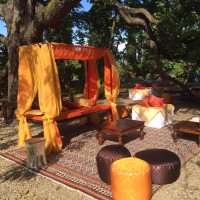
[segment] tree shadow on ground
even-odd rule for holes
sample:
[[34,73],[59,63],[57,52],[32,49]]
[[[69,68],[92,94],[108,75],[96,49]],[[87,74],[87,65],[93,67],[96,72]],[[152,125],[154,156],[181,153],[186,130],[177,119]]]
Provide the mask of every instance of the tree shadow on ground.
[[[7,168],[5,172],[1,174],[1,182],[17,180],[20,181],[29,180],[37,175],[29,170],[25,170],[25,167],[16,165],[11,165],[10,167],[6,166],[4,167]],[[1,165],[2,169],[3,171],[3,168]]]

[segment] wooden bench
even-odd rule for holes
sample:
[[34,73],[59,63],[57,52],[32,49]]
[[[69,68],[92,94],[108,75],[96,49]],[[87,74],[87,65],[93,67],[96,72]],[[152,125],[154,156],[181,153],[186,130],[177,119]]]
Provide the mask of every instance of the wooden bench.
[[[67,120],[75,119],[91,115],[96,113],[100,113],[105,112],[107,113],[107,117],[108,121],[112,121],[111,107],[107,105],[99,104],[94,105],[89,107],[82,107],[78,109],[69,110],[63,111],[60,113],[60,115],[55,118],[55,121],[59,123],[62,122],[69,121]],[[42,123],[43,121],[42,119],[43,115],[26,115],[27,119],[33,121]]]

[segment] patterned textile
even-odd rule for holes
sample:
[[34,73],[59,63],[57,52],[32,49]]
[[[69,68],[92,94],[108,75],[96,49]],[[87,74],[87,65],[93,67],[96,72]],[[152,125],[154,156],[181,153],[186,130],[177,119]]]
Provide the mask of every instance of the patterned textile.
[[[110,135],[106,136],[106,140],[102,146],[99,146],[97,137],[98,131],[94,125],[86,125],[81,127],[76,125],[67,125],[63,123],[59,127],[63,144],[63,149],[61,153],[48,155],[47,160],[48,166],[36,171],[60,183],[64,184],[81,191],[97,199],[106,200],[112,199],[112,196],[110,186],[101,181],[98,175],[96,162],[95,158],[99,150],[103,147],[110,144],[116,144],[117,138]],[[197,145],[196,141],[197,139],[195,135],[187,134],[180,134],[176,145],[174,142],[171,135],[173,131],[169,125],[159,130],[154,128],[146,127],[144,128],[145,134],[144,140],[139,140],[139,132],[125,136],[124,138],[124,145],[131,153],[133,157],[136,152],[146,149],[153,148],[163,148],[171,151],[177,154],[181,160],[181,165],[185,164],[193,156],[200,152],[200,149]],[[19,149],[1,154],[1,155],[22,165],[26,166],[26,148],[21,148]],[[161,186],[158,185],[153,185],[153,193]]]

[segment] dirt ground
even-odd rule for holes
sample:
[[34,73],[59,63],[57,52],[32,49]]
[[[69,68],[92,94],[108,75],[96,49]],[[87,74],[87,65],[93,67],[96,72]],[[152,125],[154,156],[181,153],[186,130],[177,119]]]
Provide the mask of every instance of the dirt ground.
[[[0,157],[0,200],[16,200],[20,199],[33,200],[90,200],[95,198],[90,197],[83,193],[77,190],[72,189],[61,184],[53,181],[41,175],[36,174],[25,168],[15,163]],[[157,192],[153,195],[152,200],[200,200],[200,154],[198,154],[189,161],[186,165],[182,167],[180,176],[178,180],[174,183],[162,186]],[[1,121],[0,128],[0,152],[8,151],[9,150],[18,148],[17,144],[18,140],[17,135],[17,130],[18,122],[16,121],[8,126],[5,126]],[[188,119],[194,116],[200,116],[200,108],[196,105],[191,104],[187,104],[187,106],[181,104],[175,111],[175,121],[184,119]],[[42,128],[38,126],[39,127],[32,127],[32,134],[37,133]]]

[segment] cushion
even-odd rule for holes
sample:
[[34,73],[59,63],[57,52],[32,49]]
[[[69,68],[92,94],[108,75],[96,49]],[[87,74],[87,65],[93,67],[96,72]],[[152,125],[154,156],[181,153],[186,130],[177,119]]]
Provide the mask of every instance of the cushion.
[[91,105],[91,101],[89,99],[79,98],[75,98],[75,100],[74,101],[81,106],[86,107],[90,107]]
[[80,106],[79,104],[68,101],[62,101],[62,106],[71,110],[77,109],[81,108],[81,104]]
[[136,84],[134,88],[132,89],[145,89],[146,87],[140,84]]
[[150,106],[157,107],[164,107],[164,98],[157,97],[151,94],[147,97],[148,99],[148,103]]
[[62,110],[60,111],[65,111],[69,110],[69,108],[62,106]]
[[140,106],[150,107],[149,103],[148,102],[148,97],[144,99],[137,102],[137,104],[142,105]]
[[28,110],[30,111],[26,111],[25,114],[27,116],[34,116],[38,115],[39,116],[45,114],[40,111],[42,110]]

